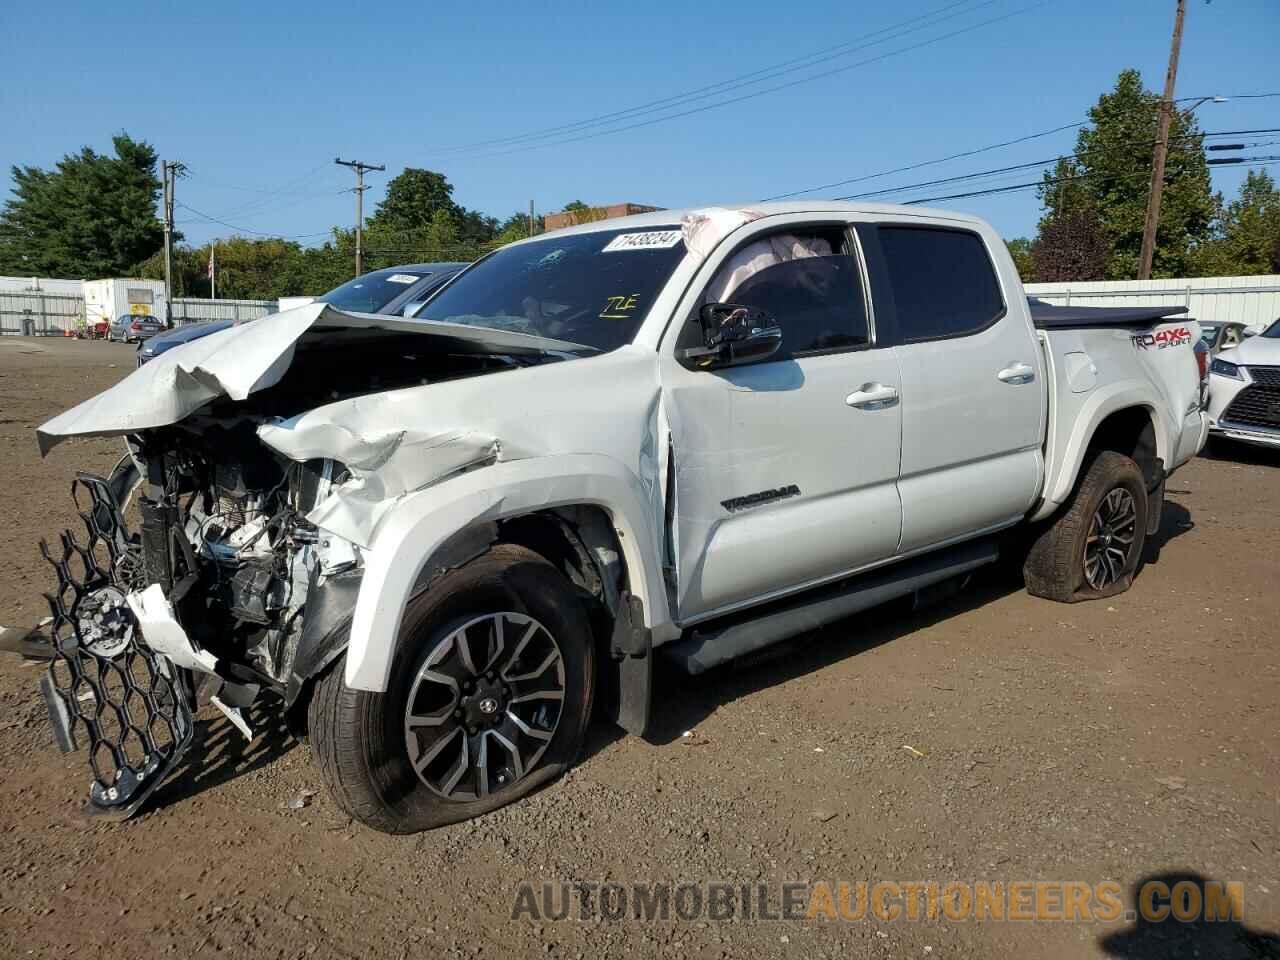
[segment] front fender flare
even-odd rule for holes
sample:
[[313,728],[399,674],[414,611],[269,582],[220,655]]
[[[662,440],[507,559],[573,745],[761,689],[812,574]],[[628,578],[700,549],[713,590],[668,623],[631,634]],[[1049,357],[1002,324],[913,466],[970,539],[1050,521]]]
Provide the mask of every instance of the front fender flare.
[[454,534],[472,525],[573,504],[601,506],[612,518],[627,567],[630,592],[643,599],[649,627],[671,623],[659,564],[658,529],[663,513],[634,472],[612,458],[597,454],[567,454],[499,463],[463,474],[405,497],[381,520],[364,563],[364,573],[354,608],[344,678],[350,688],[376,692],[386,691],[403,613],[421,573],[437,550]]

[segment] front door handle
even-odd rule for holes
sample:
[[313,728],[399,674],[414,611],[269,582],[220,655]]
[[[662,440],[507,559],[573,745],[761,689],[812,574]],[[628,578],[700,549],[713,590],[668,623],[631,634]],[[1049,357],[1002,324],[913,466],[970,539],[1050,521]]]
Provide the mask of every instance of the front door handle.
[[1034,367],[1026,363],[1016,362],[1011,364],[997,373],[997,378],[1003,382],[1014,385],[1026,384],[1034,381],[1035,377]]
[[859,389],[846,397],[846,404],[854,408],[870,410],[882,409],[896,405],[899,398],[898,390],[894,387],[876,382],[862,384]]

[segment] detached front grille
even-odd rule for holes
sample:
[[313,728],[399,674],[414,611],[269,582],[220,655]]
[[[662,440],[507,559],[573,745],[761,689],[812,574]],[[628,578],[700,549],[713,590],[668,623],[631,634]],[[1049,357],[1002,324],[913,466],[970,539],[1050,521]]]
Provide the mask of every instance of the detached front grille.
[[1280,430],[1280,367],[1265,367],[1249,366],[1248,371],[1254,382],[1239,392],[1222,415],[1220,420],[1240,425]]

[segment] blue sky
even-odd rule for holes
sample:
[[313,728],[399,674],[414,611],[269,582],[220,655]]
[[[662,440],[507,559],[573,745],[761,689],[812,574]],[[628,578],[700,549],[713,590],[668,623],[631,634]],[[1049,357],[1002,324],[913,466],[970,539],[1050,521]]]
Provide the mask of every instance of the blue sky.
[[[1032,7],[1038,0],[905,0],[890,4],[846,0],[608,3],[497,3],[441,6],[395,0],[361,6],[333,3],[108,4],[62,0],[54,5],[6,4],[0,15],[1,164],[49,165],[84,144],[108,150],[112,134],[123,129],[190,167],[178,200],[244,230],[306,238],[353,219],[352,173],[333,164],[335,155],[388,165],[365,196],[369,212],[387,179],[407,165],[444,171],[460,203],[500,217],[519,209],[556,210],[575,198],[594,203],[633,201],[671,207],[756,199],[960,152],[1077,121],[1123,67],[1137,67],[1151,89],[1162,85],[1175,0],[1061,0]],[[1190,0],[1178,85],[1178,96],[1279,92],[1280,0]],[[550,140],[458,150],[469,145],[568,125],[722,81],[861,38],[864,47],[811,68],[681,106],[680,111],[846,66],[830,76],[692,115],[565,144]],[[1073,130],[1016,146],[820,194],[828,196],[944,177],[1069,153]],[[946,203],[987,217],[1009,237],[1031,233],[1039,213],[1034,192]],[[1280,98],[1205,105],[1198,113],[1206,130],[1280,127]],[[181,228],[194,244],[237,231],[179,209]],[[1215,173],[1216,186],[1232,194],[1244,173],[1232,168]],[[1035,172],[1008,176],[1002,183],[1033,181]],[[963,34],[895,53],[960,29]],[[560,139],[601,131],[596,127],[573,130]]]

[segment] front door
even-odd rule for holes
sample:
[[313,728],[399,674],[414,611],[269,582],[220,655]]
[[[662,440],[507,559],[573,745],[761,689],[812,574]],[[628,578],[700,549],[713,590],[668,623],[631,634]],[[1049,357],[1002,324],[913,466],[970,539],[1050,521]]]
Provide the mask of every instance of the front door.
[[[700,276],[712,276],[695,302],[728,302],[761,309],[776,318],[784,334],[780,351],[764,361],[733,368],[702,370],[683,365],[664,343],[663,404],[671,428],[674,475],[674,509],[670,546],[676,568],[677,620],[686,625],[747,604],[803,588],[895,555],[901,530],[901,508],[897,490],[902,410],[896,395],[900,372],[893,350],[876,347],[856,242],[843,225],[757,234],[707,266]],[[696,323],[667,337],[686,345]]]

